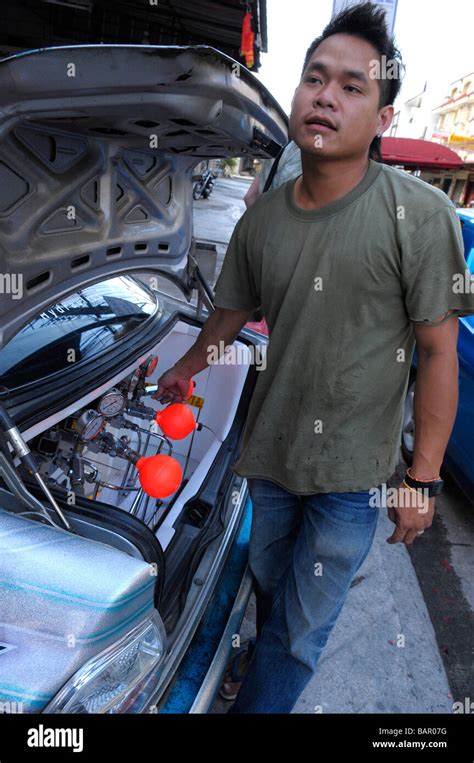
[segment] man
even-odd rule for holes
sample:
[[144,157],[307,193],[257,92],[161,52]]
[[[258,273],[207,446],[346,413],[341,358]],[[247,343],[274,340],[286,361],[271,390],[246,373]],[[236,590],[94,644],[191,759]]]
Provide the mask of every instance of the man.
[[386,508],[396,527],[387,542],[410,544],[432,525],[435,496],[442,487],[439,472],[457,408],[457,356],[458,316],[474,313],[474,295],[453,293],[453,277],[465,271],[461,230],[454,206],[445,194],[412,176],[378,162],[381,134],[389,128],[401,83],[399,53],[387,35],[383,12],[369,2],[348,9],[333,20],[307,50],[302,76],[293,97],[289,133],[301,150],[302,174],[257,198],[237,223],[216,286],[216,312],[208,319],[196,343],[176,365],[161,377],[159,391],[166,399],[184,399],[189,377],[206,366],[207,346],[232,341],[253,309],[261,304],[270,332],[265,370],[259,373],[234,471],[247,478],[253,505],[249,558],[257,599],[257,643],[231,713],[289,713],[316,670],[316,664],[343,605],[353,578],[371,548],[385,484],[397,466],[404,400],[415,342],[418,358],[413,465]]

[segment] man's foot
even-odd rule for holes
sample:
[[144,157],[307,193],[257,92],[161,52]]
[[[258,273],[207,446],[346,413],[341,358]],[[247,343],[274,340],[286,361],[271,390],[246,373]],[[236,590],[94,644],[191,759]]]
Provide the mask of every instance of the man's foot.
[[248,668],[255,643],[255,639],[251,639],[240,647],[231,657],[228,663],[226,671],[219,693],[222,698],[228,700],[235,700],[239,691]]

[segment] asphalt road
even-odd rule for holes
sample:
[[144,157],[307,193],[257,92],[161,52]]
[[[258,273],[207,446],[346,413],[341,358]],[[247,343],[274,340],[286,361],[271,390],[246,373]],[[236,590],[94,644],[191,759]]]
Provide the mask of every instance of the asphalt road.
[[195,237],[215,242],[217,250],[217,262],[214,283],[220,271],[227,247],[236,223],[246,209],[243,198],[250,184],[250,180],[218,178],[210,197],[193,202],[194,214],[194,233]]
[[[444,492],[437,500],[435,520],[431,528],[409,548],[402,545],[390,546],[385,542],[393,526],[382,511],[374,546],[360,572],[318,665],[318,671],[295,707],[295,712],[314,713],[316,706],[326,712],[452,712],[452,703],[474,697],[472,666],[474,590],[472,570],[472,551],[474,543],[474,508],[455,485],[448,483]],[[236,222],[245,210],[243,197],[249,185],[249,180],[218,178],[211,197],[194,202],[194,232],[196,237],[217,242],[216,279],[221,267],[227,245]],[[255,601],[252,595],[241,632],[242,639],[252,636],[255,630]],[[231,703],[217,698],[212,712],[225,713]],[[407,636],[405,650],[395,650],[393,644],[400,632]],[[390,484],[399,482],[406,467],[401,458]]]

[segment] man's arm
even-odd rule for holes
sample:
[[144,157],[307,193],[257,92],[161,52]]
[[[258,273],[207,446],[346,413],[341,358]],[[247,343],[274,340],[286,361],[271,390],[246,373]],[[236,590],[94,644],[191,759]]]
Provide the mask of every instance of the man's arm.
[[209,365],[208,357],[213,347],[219,350],[219,343],[223,342],[224,350],[219,355],[223,354],[227,345],[231,344],[247,321],[254,310],[233,310],[225,308],[216,307],[214,311],[207,319],[195,343],[175,365],[191,377]]
[[[410,472],[415,479],[430,480],[438,477],[444,455],[454,423],[458,402],[458,358],[457,353],[458,317],[451,317],[438,326],[413,323],[418,359],[414,404],[415,436],[413,462]],[[397,508],[388,508],[388,515],[396,525],[394,532],[387,540],[390,544],[401,542],[410,545],[419,534],[432,525],[435,508],[435,498],[416,497],[414,503],[410,503],[410,491],[402,483],[398,488],[399,499]]]
[[158,379],[158,390],[151,396],[163,403],[174,402],[181,402],[187,399],[187,392],[190,378],[205,368],[209,365],[209,355],[212,349],[215,348],[214,355],[220,357],[225,351],[226,346],[231,344],[247,321],[254,310],[234,310],[216,307],[206,321],[194,344],[179,360]]
[[414,402],[415,436],[413,462],[411,472],[416,479],[432,479],[438,476],[445,452],[454,423],[458,404],[458,364],[457,345],[459,325],[457,317],[452,317],[439,326],[413,324],[414,328],[418,360],[418,366]]

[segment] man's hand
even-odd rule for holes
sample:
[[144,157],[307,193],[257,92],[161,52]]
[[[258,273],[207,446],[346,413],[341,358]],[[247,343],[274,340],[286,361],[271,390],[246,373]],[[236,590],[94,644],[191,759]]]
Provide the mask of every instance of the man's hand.
[[152,394],[152,398],[156,399],[163,404],[171,402],[176,403],[185,403],[188,398],[188,391],[191,378],[187,372],[180,370],[179,366],[174,366],[163,374],[158,380],[158,389]]
[[435,510],[435,497],[426,497],[420,492],[411,490],[401,483],[397,489],[397,507],[388,507],[388,515],[391,521],[397,525],[391,537],[387,538],[387,542],[391,544],[401,542],[411,546],[415,538],[419,537],[425,529],[431,527]]

